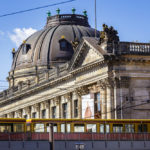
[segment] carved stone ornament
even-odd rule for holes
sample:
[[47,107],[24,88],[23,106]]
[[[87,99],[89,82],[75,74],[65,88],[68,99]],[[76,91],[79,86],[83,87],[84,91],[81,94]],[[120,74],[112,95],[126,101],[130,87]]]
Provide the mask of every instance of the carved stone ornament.
[[26,107],[25,110],[26,113],[30,113],[31,111],[31,107]]
[[103,83],[105,82],[101,80],[97,82],[97,86],[101,88],[101,89],[105,89],[106,87],[105,83]]
[[71,93],[67,93],[67,95],[66,93],[64,97],[68,100],[70,100],[72,96]]
[[55,97],[53,101],[53,105],[58,105],[60,101],[60,97],[58,96],[59,97]]
[[71,41],[71,42],[73,49],[76,49],[79,44],[79,41],[76,37],[74,41]]
[[88,86],[86,86],[78,88],[75,90],[78,95],[80,96],[88,94],[89,92]]
[[45,102],[45,107],[48,108],[49,108],[50,104],[50,102],[48,101]]
[[99,44],[106,42],[107,43],[118,43],[119,41],[119,36],[116,34],[118,34],[117,30],[116,30],[111,26],[109,27],[105,24],[103,24],[103,31],[100,32],[100,37]]
[[110,78],[106,78],[106,79],[101,80],[97,82],[97,86],[100,86],[101,89],[105,89],[106,87],[113,88],[115,84],[114,80]]

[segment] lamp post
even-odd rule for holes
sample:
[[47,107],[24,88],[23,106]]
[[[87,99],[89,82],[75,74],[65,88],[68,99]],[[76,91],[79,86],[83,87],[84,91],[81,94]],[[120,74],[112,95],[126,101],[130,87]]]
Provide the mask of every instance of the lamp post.
[[53,125],[51,122],[49,125],[49,138],[50,150],[54,150],[54,138]]

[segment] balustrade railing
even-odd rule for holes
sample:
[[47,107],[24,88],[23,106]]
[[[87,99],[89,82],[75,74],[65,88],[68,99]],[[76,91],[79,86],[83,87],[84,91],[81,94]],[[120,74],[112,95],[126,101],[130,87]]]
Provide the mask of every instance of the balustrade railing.
[[119,50],[121,53],[136,54],[150,54],[150,43],[141,43],[127,42],[120,42],[119,48],[120,46]]

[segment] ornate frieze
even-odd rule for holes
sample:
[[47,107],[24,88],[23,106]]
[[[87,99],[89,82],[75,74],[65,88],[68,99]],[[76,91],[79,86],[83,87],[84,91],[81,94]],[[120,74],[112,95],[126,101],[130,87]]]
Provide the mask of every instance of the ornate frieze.
[[80,96],[88,94],[89,92],[88,86],[82,86],[84,87],[80,87],[75,90],[76,93]]

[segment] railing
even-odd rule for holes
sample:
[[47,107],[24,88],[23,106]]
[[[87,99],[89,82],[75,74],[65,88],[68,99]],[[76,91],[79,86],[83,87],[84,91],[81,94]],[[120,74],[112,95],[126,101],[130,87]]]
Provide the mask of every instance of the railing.
[[54,26],[60,24],[76,24],[80,25],[89,26],[88,22],[88,18],[86,16],[73,14],[63,14],[61,15],[57,15],[48,17],[47,20],[47,25],[45,26]]
[[[71,141],[75,140],[80,141],[89,141],[87,140],[93,141],[97,141],[95,140],[102,141],[137,141],[150,141],[150,133],[109,133],[105,134],[95,133],[54,133],[54,140],[57,141],[57,140],[62,141]],[[41,140],[45,141],[49,140],[49,133],[0,133],[0,141],[24,141]]]
[[126,55],[126,53],[131,54],[150,54],[150,43],[141,43],[127,42],[120,42],[119,48],[120,46],[119,50],[121,53],[125,53]]
[[61,76],[65,73],[67,73],[64,71],[67,71],[68,65],[68,63],[65,63],[56,68],[51,69],[47,72],[48,74],[47,78],[46,75],[46,73],[43,73],[38,76],[39,78],[38,83],[36,83],[35,79],[29,81],[31,82],[27,83],[29,82],[25,82],[19,83],[22,85],[15,86],[13,87],[8,89],[1,92],[0,93],[0,101],[4,99],[5,98],[10,97],[17,94],[19,92],[23,90],[26,91],[24,90],[28,90],[29,87],[33,87],[39,83],[43,83],[47,81],[48,79],[48,81],[52,81],[53,80],[59,76]]

